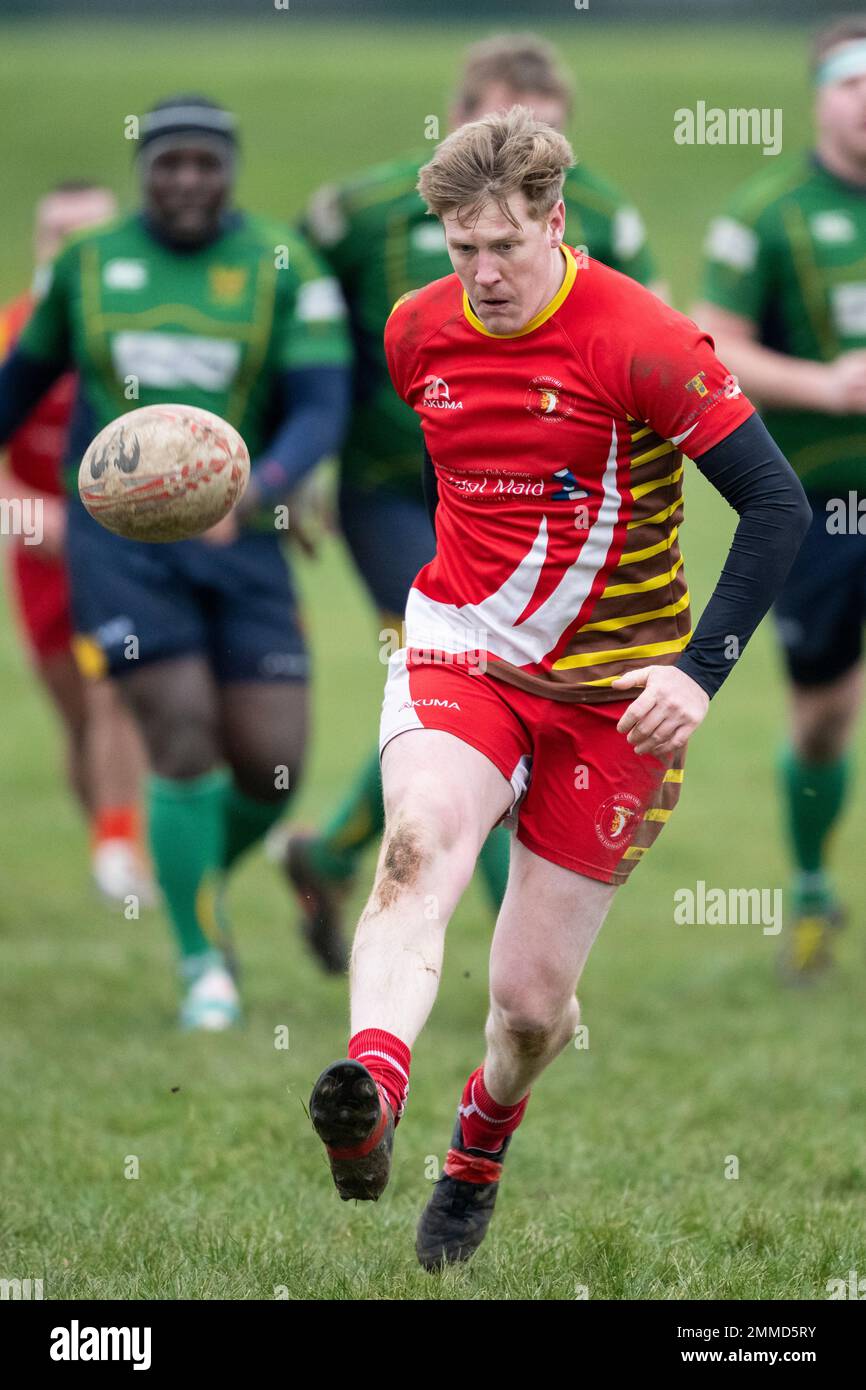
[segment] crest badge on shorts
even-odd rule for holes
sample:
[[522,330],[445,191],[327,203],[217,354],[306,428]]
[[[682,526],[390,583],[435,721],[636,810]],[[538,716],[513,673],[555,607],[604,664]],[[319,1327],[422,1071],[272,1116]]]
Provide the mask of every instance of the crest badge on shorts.
[[642,820],[642,806],[638,796],[629,792],[623,792],[607,798],[598,808],[595,819],[595,827],[598,838],[605,847],[611,850],[619,848],[625,849],[635,834]]

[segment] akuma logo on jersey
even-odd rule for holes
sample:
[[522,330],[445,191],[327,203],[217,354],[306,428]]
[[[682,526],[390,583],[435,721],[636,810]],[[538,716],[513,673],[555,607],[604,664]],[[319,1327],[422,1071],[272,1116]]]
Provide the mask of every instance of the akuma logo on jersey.
[[635,834],[641,822],[641,803],[638,797],[632,793],[624,792],[608,797],[598,808],[595,819],[595,827],[598,838],[605,847],[611,850],[620,848],[625,849]]
[[417,698],[404,701],[399,707],[399,711],[421,707],[430,708],[461,709],[459,703],[442,698],[429,698]]
[[541,375],[533,378],[529,385],[525,398],[526,409],[538,419],[551,422],[560,421],[572,415],[574,411],[574,403],[566,391],[562,382],[551,376]]
[[447,409],[463,409],[463,404],[459,401],[452,400],[449,386],[443,378],[433,375],[428,375],[425,379],[425,383],[423,405],[428,408]]

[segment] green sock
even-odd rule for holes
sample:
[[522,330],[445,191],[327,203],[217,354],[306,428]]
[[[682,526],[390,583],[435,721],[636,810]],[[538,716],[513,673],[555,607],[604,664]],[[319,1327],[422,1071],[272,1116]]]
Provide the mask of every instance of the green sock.
[[219,948],[219,933],[214,910],[214,901],[222,857],[224,816],[223,811],[227,777],[223,771],[214,771],[197,778],[185,780],[167,779],[152,775],[148,782],[149,831],[156,876],[161,887],[183,965]]
[[799,909],[824,906],[833,898],[824,862],[828,836],[843,807],[850,781],[850,758],[844,757],[835,762],[816,764],[802,761],[790,746],[783,750],[780,762],[780,771],[787,814],[787,830],[797,873],[795,893]]
[[310,856],[319,873],[336,878],[348,878],[355,872],[358,860],[365,847],[379,835],[384,826],[384,815],[379,758],[376,752],[363,766],[345,799],[310,848]]
[[266,802],[252,798],[240,791],[232,781],[226,786],[224,806],[225,819],[222,864],[224,870],[228,871],[245,851],[263,837],[280,817],[285,807],[285,799],[280,799]]
[[510,853],[510,832],[503,826],[498,826],[492,830],[481,850],[478,862],[494,907],[497,911],[504,897],[508,877]]

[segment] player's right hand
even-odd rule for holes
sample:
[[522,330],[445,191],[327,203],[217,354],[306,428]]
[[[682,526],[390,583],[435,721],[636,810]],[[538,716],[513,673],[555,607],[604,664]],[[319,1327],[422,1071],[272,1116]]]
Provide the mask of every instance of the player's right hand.
[[866,413],[866,349],[858,349],[843,354],[824,367],[823,391],[826,411],[834,416],[852,413]]

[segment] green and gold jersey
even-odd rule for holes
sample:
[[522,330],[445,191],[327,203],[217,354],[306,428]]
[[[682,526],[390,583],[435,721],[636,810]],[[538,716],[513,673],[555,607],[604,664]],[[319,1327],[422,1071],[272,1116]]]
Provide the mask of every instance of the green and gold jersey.
[[[866,347],[866,190],[849,185],[825,170],[813,155],[804,154],[743,186],[725,214],[711,223],[707,240],[703,298],[756,324],[761,344],[786,355],[829,362],[845,351]],[[814,494],[843,492],[861,486],[866,472],[866,418],[769,407],[762,412],[765,423],[809,491]]]
[[[441,223],[429,215],[416,187],[419,170],[431,155],[382,165],[343,185],[325,186],[312,200],[302,227],[338,277],[348,305],[356,357],[355,402],[348,436],[342,452],[343,475],[355,485],[368,490],[384,487],[420,494],[420,439],[416,416],[395,394],[388,375],[383,342],[384,325],[396,301],[404,294],[452,272]],[[567,211],[565,238],[570,243],[645,284],[654,274],[641,217],[617,191],[579,165],[566,175],[564,194]]]
[[20,339],[20,348],[31,358],[73,366],[78,374],[82,407],[76,417],[86,420],[87,439],[75,438],[70,450],[67,484],[74,491],[79,453],[90,437],[121,413],[150,404],[178,402],[216,412],[242,433],[254,461],[278,422],[277,382],[282,373],[298,368],[347,364],[351,355],[345,308],[336,280],[303,238],[289,227],[234,213],[217,239],[200,249],[176,250],[154,237],[139,214],[76,235],[57,257],[47,289]]

